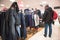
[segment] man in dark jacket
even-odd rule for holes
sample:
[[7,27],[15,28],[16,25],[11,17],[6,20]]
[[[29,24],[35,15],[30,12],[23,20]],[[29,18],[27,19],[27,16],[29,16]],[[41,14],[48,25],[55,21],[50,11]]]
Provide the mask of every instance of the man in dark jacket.
[[53,18],[52,20],[53,16],[53,13],[52,8],[47,5],[45,7],[45,11],[43,17],[43,21],[45,24],[45,30],[44,34],[45,32],[44,36],[46,37],[47,35],[47,31],[49,25],[49,37],[51,37],[52,31],[52,26]]

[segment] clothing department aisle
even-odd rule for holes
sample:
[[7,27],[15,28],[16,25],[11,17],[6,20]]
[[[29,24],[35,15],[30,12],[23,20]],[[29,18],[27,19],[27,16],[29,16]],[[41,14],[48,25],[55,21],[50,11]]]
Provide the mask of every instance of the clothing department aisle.
[[44,29],[43,29],[30,38],[29,40],[60,40],[60,26],[56,20],[55,25],[53,25],[52,30],[52,37],[50,39],[49,36],[45,37],[43,36],[44,34]]

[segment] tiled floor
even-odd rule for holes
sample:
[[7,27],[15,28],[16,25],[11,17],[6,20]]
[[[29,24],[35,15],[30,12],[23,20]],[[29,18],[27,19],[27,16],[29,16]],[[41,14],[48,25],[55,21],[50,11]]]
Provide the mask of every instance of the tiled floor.
[[44,33],[44,29],[37,33],[35,35],[28,39],[31,40],[60,40],[60,25],[56,20],[55,25],[53,25],[52,29],[53,27],[52,33],[52,37],[50,39],[47,35],[46,39],[43,35]]
[[[33,29],[29,31],[33,31],[31,33],[27,33],[27,37],[26,40],[27,40],[37,33],[37,32],[34,31],[36,30],[32,30],[35,28],[31,28]],[[43,28],[44,27],[40,27],[38,30],[38,32],[42,30]]]

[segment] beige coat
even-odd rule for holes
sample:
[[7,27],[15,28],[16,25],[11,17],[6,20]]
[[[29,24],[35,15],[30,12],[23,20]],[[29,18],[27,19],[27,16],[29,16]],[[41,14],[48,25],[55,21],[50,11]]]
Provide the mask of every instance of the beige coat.
[[39,24],[39,16],[36,14],[34,14],[34,16],[35,26],[38,26]]

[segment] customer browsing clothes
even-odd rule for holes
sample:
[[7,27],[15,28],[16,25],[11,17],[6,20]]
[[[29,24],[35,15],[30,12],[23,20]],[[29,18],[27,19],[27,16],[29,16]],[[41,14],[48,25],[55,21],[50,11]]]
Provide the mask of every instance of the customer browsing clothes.
[[53,12],[52,8],[47,5],[45,7],[45,11],[43,15],[43,20],[42,20],[45,24],[45,28],[44,37],[47,37],[47,30],[49,26],[49,37],[51,37],[52,33],[52,28],[53,18],[52,20],[53,16]]

